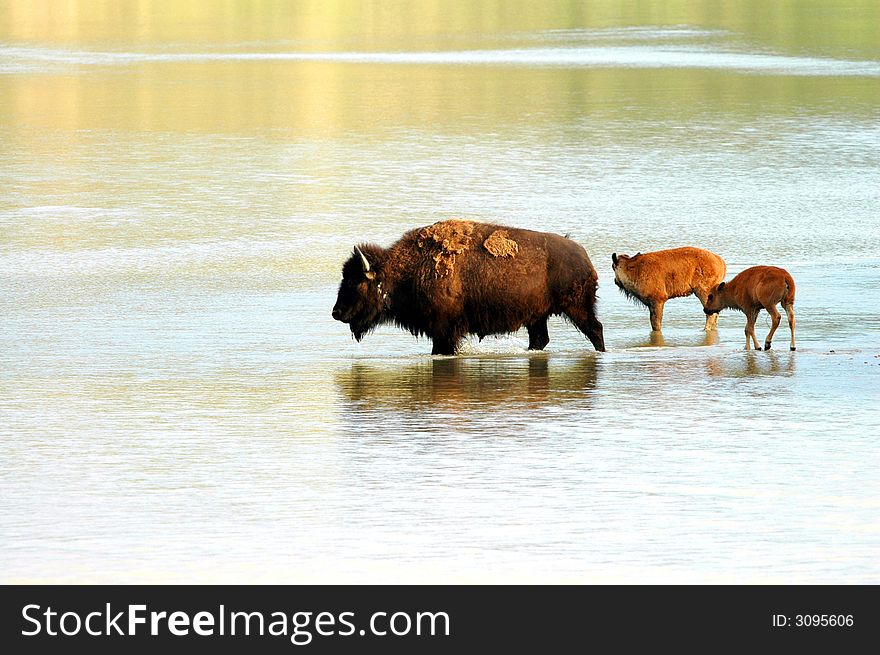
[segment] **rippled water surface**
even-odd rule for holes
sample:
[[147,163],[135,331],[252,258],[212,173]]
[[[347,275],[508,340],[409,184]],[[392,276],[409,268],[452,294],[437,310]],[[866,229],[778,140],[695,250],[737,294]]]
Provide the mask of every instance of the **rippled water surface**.
[[[0,571],[3,581],[92,582],[880,582],[880,313],[880,17],[875,3],[741,3],[720,14],[712,2],[626,3],[500,3],[159,3],[117,12],[112,2],[34,3],[15,0],[0,7]],[[598,355],[572,326],[552,319],[547,351],[529,354],[526,333],[468,341],[456,358],[431,358],[429,343],[387,326],[355,344],[345,326],[330,319],[342,263],[356,241],[389,245],[407,229],[461,215],[569,235],[586,247],[600,273],[599,310],[609,351]],[[731,275],[754,263],[785,266],[798,282],[798,351],[745,352],[742,313],[722,313],[718,333],[704,334],[701,307],[693,297],[667,304],[663,337],[651,337],[647,312],[624,299],[613,285],[610,256],[680,245],[707,247],[725,257]],[[773,345],[788,343],[784,323]]]

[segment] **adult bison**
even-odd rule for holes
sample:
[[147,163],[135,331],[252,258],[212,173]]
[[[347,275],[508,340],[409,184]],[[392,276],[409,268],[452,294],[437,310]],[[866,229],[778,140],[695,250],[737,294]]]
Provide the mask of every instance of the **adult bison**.
[[447,220],[409,231],[387,250],[372,244],[358,245],[343,266],[343,277],[331,317],[348,324],[356,341],[379,325],[393,323],[417,336],[426,336],[433,340],[432,355],[452,355],[464,336],[511,333],[525,326],[529,334],[529,349],[542,350],[549,341],[547,322],[549,315],[565,314],[599,351],[604,351],[603,328],[595,313],[598,275],[583,247],[559,235],[463,220]]
[[[682,247],[639,254],[633,256],[612,254],[612,267],[615,274],[615,283],[626,296],[648,306],[652,330],[660,332],[662,325],[664,304],[669,299],[688,296],[694,293],[705,307],[709,290],[723,280],[726,273],[726,264],[721,257],[709,251],[692,247]],[[715,329],[717,322],[717,313],[706,317],[705,330]]]

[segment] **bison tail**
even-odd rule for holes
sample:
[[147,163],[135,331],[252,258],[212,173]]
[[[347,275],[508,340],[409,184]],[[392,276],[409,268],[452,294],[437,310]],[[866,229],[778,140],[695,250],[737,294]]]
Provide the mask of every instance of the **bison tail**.
[[594,274],[585,282],[580,300],[584,308],[591,311],[595,309],[597,297],[598,283],[598,276]]

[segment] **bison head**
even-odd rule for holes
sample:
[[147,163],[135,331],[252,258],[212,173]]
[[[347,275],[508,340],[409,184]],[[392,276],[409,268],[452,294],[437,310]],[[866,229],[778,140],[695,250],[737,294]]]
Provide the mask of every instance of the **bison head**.
[[720,312],[725,306],[722,300],[723,293],[726,282],[722,282],[710,290],[707,296],[706,302],[704,305],[704,311],[706,315],[716,314]]
[[363,246],[363,249],[355,245],[353,253],[343,266],[343,278],[340,284],[336,303],[332,311],[332,318],[348,324],[355,339],[359,341],[371,330],[380,323],[382,313],[387,297],[387,291],[382,288],[383,275],[381,270],[382,250],[376,247]]
[[[623,289],[623,283],[622,278],[626,277],[627,264],[632,258],[625,254],[617,255],[617,253],[612,253],[612,269],[615,274],[615,283],[619,288]],[[619,268],[622,264],[624,273],[622,275]]]
[[612,269],[616,271],[621,264],[626,267],[629,262],[639,257],[643,253],[639,252],[636,255],[632,256],[625,254],[618,255],[617,253],[612,253]]

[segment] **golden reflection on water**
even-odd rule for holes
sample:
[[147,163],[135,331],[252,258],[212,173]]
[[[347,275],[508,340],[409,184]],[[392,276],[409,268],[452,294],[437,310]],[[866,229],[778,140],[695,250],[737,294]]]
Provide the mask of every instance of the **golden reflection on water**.
[[607,28],[621,26],[700,27],[749,34],[766,47],[797,51],[809,46],[829,53],[880,52],[875,30],[880,21],[880,6],[872,0],[850,0],[835,7],[835,11],[822,11],[821,3],[744,1],[724,4],[686,0],[619,2],[615,0],[597,0],[586,4],[577,0],[549,0],[538,4],[527,0],[420,0],[416,2],[351,2],[347,0],[303,0],[293,3],[280,0],[162,0],[126,2],[111,0],[81,0],[63,3],[52,0],[7,0],[0,9],[0,33],[10,39],[65,44],[220,42],[282,41],[286,47],[327,49],[355,43],[366,49],[399,43],[401,39],[415,41],[428,48],[537,30],[555,31],[557,38],[573,27]]
[[[696,120],[723,106],[736,127],[747,127],[751,120],[770,117],[789,118],[794,108],[820,114],[828,110],[828,92],[847,103],[852,111],[868,120],[877,89],[850,79],[829,80],[810,77],[751,77],[722,72],[705,74],[676,70],[610,70],[550,69],[507,70],[490,67],[455,67],[381,64],[382,75],[367,65],[324,62],[135,63],[125,68],[32,76],[0,76],[0,118],[19,120],[22,127],[74,130],[110,129],[245,134],[260,129],[281,131],[274,138],[290,136],[327,137],[375,129],[380,140],[385,130],[430,129],[450,134],[470,134],[502,126],[547,126],[560,122],[565,126],[588,118],[615,126],[620,120]],[[663,132],[644,124],[632,138],[650,140]]]
[[[357,131],[431,128],[458,134],[469,134],[506,125],[564,125],[587,116],[600,121],[697,117],[722,106],[743,125],[760,116],[790,116],[793,110],[825,112],[831,95],[868,119],[876,105],[877,89],[851,80],[814,79],[795,76],[746,76],[727,73],[616,68],[595,70],[385,65],[378,70],[360,64],[254,61],[198,62],[176,61],[50,68],[35,75],[0,75],[0,118],[36,128],[75,130],[117,129],[201,133],[248,133],[261,128],[317,137]],[[754,0],[718,9],[706,2],[636,3],[626,8],[610,0],[583,6],[581,2],[513,3],[528,11],[512,11],[510,2],[349,3],[208,2],[120,3],[107,1],[66,3],[13,0],[0,9],[0,42],[113,51],[210,53],[220,47],[236,52],[405,51],[588,45],[658,45],[638,32],[600,32],[616,22],[653,31],[675,25],[696,32],[684,38],[684,45],[743,40],[787,55],[859,58],[880,57],[877,2],[855,2],[831,15],[797,10],[796,3],[784,3],[772,10],[773,20],[753,20],[769,10]],[[646,128],[641,140],[650,139],[654,131]]]

